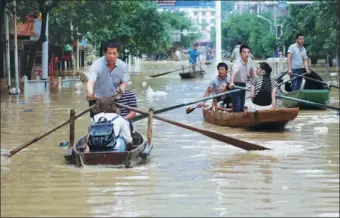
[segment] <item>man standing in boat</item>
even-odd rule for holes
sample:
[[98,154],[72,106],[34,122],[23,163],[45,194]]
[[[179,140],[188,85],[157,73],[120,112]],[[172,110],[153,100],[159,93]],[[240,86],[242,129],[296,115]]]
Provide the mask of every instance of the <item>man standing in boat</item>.
[[[295,43],[291,45],[290,46],[288,50],[287,60],[288,68],[288,74],[289,74],[291,78],[296,76],[294,74],[298,75],[302,75],[305,69],[307,73],[310,73],[310,70],[308,68],[308,57],[306,53],[306,50],[303,45],[304,43],[304,38],[303,34],[297,34],[296,37],[296,43]],[[296,79],[291,81],[292,85],[291,87],[291,91],[294,91],[300,89],[302,83],[302,79],[303,78],[299,77]]]
[[[110,40],[104,45],[104,49],[105,55],[101,57],[94,62],[89,69],[88,73],[87,92],[87,97],[90,106],[96,103],[96,98],[100,98],[111,97],[117,94],[122,95],[125,91],[128,85],[127,82],[129,81],[130,77],[127,69],[127,65],[120,59],[118,59],[120,46],[118,42]],[[91,111],[89,116],[93,117],[93,113]]]
[[[250,54],[250,48],[246,45],[241,45],[240,48],[240,58],[236,59],[235,63],[233,65],[232,70],[231,81],[229,85],[229,89],[231,89],[236,85],[242,87],[246,87],[246,85],[247,77],[250,76],[252,80],[256,76],[254,75],[253,66],[251,59],[249,58]],[[241,91],[235,92],[231,94],[232,100],[232,104],[233,112],[243,112],[244,110],[246,90],[241,90]]]
[[198,62],[200,66],[201,64],[201,62],[199,56],[200,58],[200,52],[198,50],[198,45],[196,42],[193,47],[193,49],[191,49],[188,51],[187,52],[183,51],[184,53],[189,54],[189,64],[192,65],[192,70],[194,74],[196,67],[196,66]]
[[[228,86],[230,82],[231,77],[228,73],[228,67],[226,63],[222,62],[217,65],[218,74],[210,83],[203,97],[207,97],[211,94],[217,94],[222,93],[227,91]],[[216,100],[218,102],[223,101],[223,105],[225,104],[228,109],[230,103],[231,103],[230,95],[228,94],[226,95],[217,97]],[[205,102],[198,103],[198,107],[203,107]]]

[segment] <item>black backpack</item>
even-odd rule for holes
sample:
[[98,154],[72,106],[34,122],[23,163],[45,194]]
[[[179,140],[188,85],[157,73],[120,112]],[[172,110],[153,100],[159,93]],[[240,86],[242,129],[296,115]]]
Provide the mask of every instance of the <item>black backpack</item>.
[[100,151],[111,150],[116,144],[116,137],[114,131],[114,126],[112,122],[113,121],[120,116],[115,116],[112,120],[108,120],[104,117],[101,117],[96,123],[92,124],[89,128],[88,139],[88,144],[91,152],[92,151]]

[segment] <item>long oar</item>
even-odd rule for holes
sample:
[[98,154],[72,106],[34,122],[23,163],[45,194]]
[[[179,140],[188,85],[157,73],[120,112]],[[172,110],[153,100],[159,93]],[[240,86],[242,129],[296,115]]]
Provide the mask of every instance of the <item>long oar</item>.
[[[171,124],[177,126],[197,132],[214,139],[234,146],[248,151],[253,150],[270,150],[270,149],[259,145],[230,137],[214,132],[209,131],[201,129],[181,123],[167,119],[157,115],[153,115],[154,118]],[[116,103],[118,106],[126,108],[129,110],[134,111],[141,114],[148,115],[148,112],[143,110],[132,107],[127,106],[127,105]]]
[[[12,156],[21,150],[34,143],[35,142],[36,142],[53,132],[66,125],[70,122],[70,119],[69,119],[65,121],[56,126],[51,129],[48,130],[38,136],[37,136],[30,140],[11,150],[7,153],[3,154],[5,156],[11,157]],[[79,117],[88,112],[94,108],[97,107],[98,103],[96,103],[87,109],[82,111],[75,115],[75,119]]]
[[330,84],[329,86],[328,83],[322,81],[312,78],[301,75],[296,74],[292,74],[295,76],[310,80],[311,81],[317,82],[328,86],[331,88],[332,87],[340,89],[340,86]]
[[278,98],[294,101],[299,103],[321,108],[331,109],[335,110],[340,111],[340,108],[335,107],[331,106],[330,106],[323,104],[318,103],[304,100],[291,97],[286,96],[279,94],[278,93],[277,98]]
[[[291,81],[298,79],[298,77],[294,77],[286,81],[284,81],[276,85],[276,87],[280,87],[280,86],[285,84]],[[308,74],[306,73],[308,72],[304,73],[300,76],[302,76]]]
[[[161,109],[157,110],[153,111],[155,112],[152,113],[157,114],[168,111],[182,107],[197,103],[211,99],[227,94],[239,91],[241,90],[235,89],[235,90],[229,91],[228,91],[214,95],[209,96],[202,99],[201,99],[186,103],[183,103],[176,105]],[[141,114],[143,115],[139,115],[134,118],[133,121],[137,121],[147,117],[149,116],[145,115]]]
[[[181,69],[177,69],[175,70],[162,73],[148,76],[149,77],[155,78],[158,77],[168,74],[175,72],[176,72],[183,69],[182,67]],[[185,67],[184,69],[191,67],[190,65],[189,67]]]

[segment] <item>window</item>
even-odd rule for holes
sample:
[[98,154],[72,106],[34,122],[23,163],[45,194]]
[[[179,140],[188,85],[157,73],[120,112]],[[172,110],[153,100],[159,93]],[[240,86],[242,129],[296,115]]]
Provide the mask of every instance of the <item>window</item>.
[[202,11],[202,16],[206,16],[206,11]]
[[213,24],[216,22],[215,19],[210,19],[210,23]]
[[215,12],[213,10],[211,13],[211,16],[215,16]]
[[196,12],[195,10],[194,15],[197,16],[198,14],[197,10]]

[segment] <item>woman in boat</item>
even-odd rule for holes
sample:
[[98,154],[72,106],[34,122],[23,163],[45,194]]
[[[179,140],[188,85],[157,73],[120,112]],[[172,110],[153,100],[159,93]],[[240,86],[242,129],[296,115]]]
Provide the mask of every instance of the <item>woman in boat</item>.
[[[89,135],[88,139],[84,153],[94,150],[98,151],[99,147],[105,150],[111,150],[115,152],[124,152],[128,144],[132,143],[132,140],[129,123],[128,121],[119,115],[120,113],[117,107],[113,98],[100,99],[99,109],[99,113],[95,114],[91,119],[91,125],[89,129]],[[106,129],[103,131],[101,130]]]
[[272,68],[265,62],[260,62],[257,68],[256,74],[259,75],[255,77],[251,83],[251,94],[250,92],[251,101],[250,105],[248,107],[248,111],[252,111],[270,109],[275,109],[276,107],[276,95],[277,91],[276,82],[273,78],[272,80],[271,76]]

